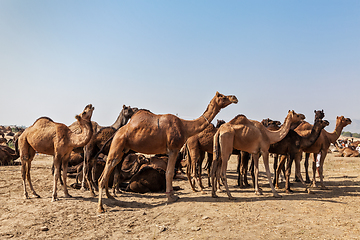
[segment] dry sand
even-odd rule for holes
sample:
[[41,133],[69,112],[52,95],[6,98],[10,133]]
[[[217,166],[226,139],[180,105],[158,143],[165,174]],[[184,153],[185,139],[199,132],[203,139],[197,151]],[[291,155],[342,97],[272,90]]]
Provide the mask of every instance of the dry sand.
[[[262,161],[260,163],[260,184],[265,194],[257,197],[252,188],[242,189],[236,187],[236,164],[235,157],[231,158],[228,170],[228,182],[232,193],[236,200],[228,200],[225,192],[220,192],[217,199],[211,197],[209,187],[206,195],[191,192],[187,180],[175,180],[174,185],[182,188],[178,193],[180,200],[172,204],[166,204],[166,198],[164,193],[139,194],[129,193],[120,194],[115,200],[104,199],[106,213],[102,214],[97,213],[97,198],[91,198],[89,192],[83,192],[70,188],[69,192],[74,198],[65,199],[62,189],[57,193],[61,200],[51,203],[52,178],[50,169],[52,162],[51,156],[38,155],[33,162],[31,171],[34,188],[41,197],[24,200],[20,166],[0,166],[0,239],[131,239],[356,239],[360,238],[360,177],[360,158],[338,158],[329,153],[325,163],[324,178],[329,190],[313,189],[314,194],[307,194],[299,183],[292,183],[293,194],[286,194],[283,189],[278,190],[282,198],[274,198],[265,177]],[[69,179],[69,186],[75,180]]]

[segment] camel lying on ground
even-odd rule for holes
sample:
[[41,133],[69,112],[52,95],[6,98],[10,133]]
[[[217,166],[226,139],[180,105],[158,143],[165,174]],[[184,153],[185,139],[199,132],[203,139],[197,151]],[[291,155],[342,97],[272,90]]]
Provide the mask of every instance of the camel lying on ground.
[[236,96],[226,96],[217,92],[215,96],[210,102],[206,110],[200,117],[195,120],[183,120],[171,114],[157,115],[145,110],[140,110],[134,114],[129,123],[117,131],[111,144],[105,168],[99,182],[99,193],[98,212],[104,212],[102,201],[102,192],[104,187],[108,198],[113,198],[109,193],[107,184],[111,173],[115,167],[121,160],[124,153],[123,149],[130,149],[140,153],[149,154],[167,154],[169,157],[166,173],[166,194],[169,202],[174,202],[179,198],[173,193],[172,182],[175,168],[176,158],[180,150],[188,138],[200,132],[206,128],[223,107],[224,108],[232,103],[238,103]]
[[27,178],[30,188],[34,196],[40,197],[35,191],[31,182],[30,172],[31,162],[36,152],[45,154],[52,155],[54,159],[54,163],[55,171],[52,201],[58,200],[57,193],[57,184],[60,174],[60,165],[62,165],[63,171],[63,179],[64,183],[63,188],[65,197],[71,197],[68,192],[66,183],[67,177],[67,166],[70,154],[74,148],[85,146],[91,139],[93,132],[91,121],[92,114],[94,109],[90,103],[85,108],[83,112],[75,117],[79,123],[82,131],[80,134],[76,134],[70,130],[67,126],[61,123],[57,123],[46,117],[42,117],[36,120],[34,124],[26,129],[20,136],[18,140],[18,148],[22,165],[21,170],[23,182],[25,198],[29,198],[26,188],[25,178]]
[[359,157],[360,155],[360,153],[356,150],[351,147],[347,147],[341,148],[335,143],[334,145],[335,145],[339,152],[339,153],[334,156],[337,157]]
[[13,161],[19,158],[19,156],[14,150],[7,146],[1,145],[0,146],[0,166],[9,165],[13,163]]

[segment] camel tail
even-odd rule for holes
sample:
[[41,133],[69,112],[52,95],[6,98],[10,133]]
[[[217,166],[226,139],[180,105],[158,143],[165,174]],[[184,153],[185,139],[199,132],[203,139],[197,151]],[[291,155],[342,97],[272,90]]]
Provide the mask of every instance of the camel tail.
[[187,143],[185,143],[185,152],[187,167],[186,165],[187,169],[186,167],[187,174],[188,174],[192,173],[193,169],[192,170],[191,157],[189,153],[189,149]]
[[211,167],[211,175],[214,176],[215,176],[217,169],[218,164],[219,166],[220,156],[220,142],[219,137],[220,139],[220,134],[218,130],[214,136],[213,155],[213,161]]

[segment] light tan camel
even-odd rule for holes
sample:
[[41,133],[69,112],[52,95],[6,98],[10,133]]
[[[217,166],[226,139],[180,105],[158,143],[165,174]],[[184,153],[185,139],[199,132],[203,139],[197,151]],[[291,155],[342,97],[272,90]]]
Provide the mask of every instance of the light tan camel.
[[134,114],[128,123],[117,131],[111,144],[105,168],[99,182],[99,193],[98,212],[104,212],[102,201],[102,191],[105,186],[107,198],[114,198],[109,194],[108,187],[108,183],[110,175],[116,165],[121,161],[124,151],[130,149],[140,153],[149,154],[168,154],[169,158],[166,173],[166,194],[169,202],[174,202],[179,198],[173,193],[172,182],[176,158],[180,150],[188,138],[200,132],[205,129],[219,112],[223,108],[232,103],[237,103],[238,101],[234,95],[226,96],[217,92],[215,96],[210,102],[205,112],[198,118],[194,120],[183,120],[171,114],[156,115],[146,110],[140,110]]
[[45,154],[52,155],[54,159],[54,165],[55,169],[53,191],[52,201],[58,200],[57,193],[57,182],[60,176],[60,166],[62,163],[64,184],[63,186],[65,197],[72,197],[68,194],[66,183],[68,162],[70,154],[74,148],[86,145],[92,136],[93,132],[91,121],[91,117],[94,109],[90,103],[85,108],[83,112],[75,117],[82,129],[82,134],[74,134],[67,126],[61,123],[57,123],[46,117],[42,117],[36,120],[34,124],[25,130],[20,136],[18,140],[18,148],[20,152],[20,157],[22,166],[21,170],[22,174],[25,198],[29,198],[26,188],[25,177],[27,178],[31,190],[34,196],[40,197],[35,191],[32,185],[30,175],[31,162],[36,152]]
[[254,185],[256,194],[262,194],[258,186],[258,176],[259,172],[258,167],[258,161],[261,153],[264,163],[268,180],[274,196],[279,198],[279,195],[274,188],[271,178],[268,159],[269,155],[269,149],[270,145],[280,141],[286,136],[289,131],[291,124],[305,119],[304,114],[298,114],[293,111],[289,111],[284,123],[278,131],[269,131],[264,125],[257,121],[248,119],[243,115],[239,115],[237,116],[229,122],[221,125],[214,137],[214,146],[212,170],[212,197],[217,197],[216,190],[215,178],[221,178],[225,186],[229,199],[234,199],[231,195],[228,187],[226,175],[227,166],[229,158],[234,149],[245,151],[253,155],[255,180]]
[[[336,124],[335,129],[332,133],[330,133],[323,129],[319,137],[314,144],[307,148],[302,149],[306,153],[313,153],[314,158],[313,165],[313,174],[312,187],[316,187],[316,179],[315,177],[317,168],[319,174],[320,179],[321,189],[327,189],[323,182],[323,164],[329,149],[330,143],[335,143],[339,137],[344,127],[351,124],[351,119],[343,116],[338,116],[336,120]],[[311,131],[306,129],[313,126],[310,124],[305,122],[297,127],[295,130],[300,136],[308,136]],[[319,153],[321,154],[319,163],[318,168],[316,165],[316,160]],[[308,180],[308,170],[306,166],[306,175]]]
[[339,153],[334,156],[337,157],[359,157],[360,155],[360,154],[357,150],[353,149],[350,147],[339,148],[339,147],[336,143],[335,145],[339,152]]

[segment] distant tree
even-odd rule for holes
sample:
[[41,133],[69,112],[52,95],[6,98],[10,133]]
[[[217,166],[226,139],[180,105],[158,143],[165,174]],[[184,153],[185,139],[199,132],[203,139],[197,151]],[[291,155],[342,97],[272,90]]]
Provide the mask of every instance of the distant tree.
[[340,135],[347,137],[353,137],[351,132],[342,132],[342,134]]

